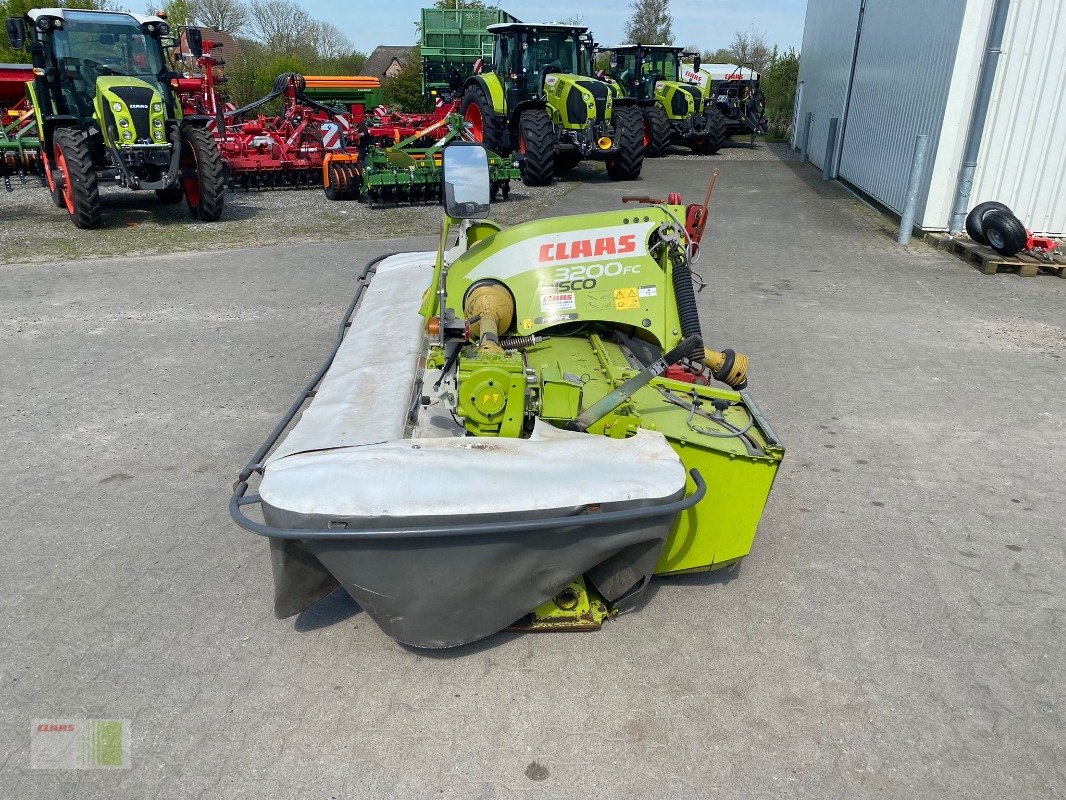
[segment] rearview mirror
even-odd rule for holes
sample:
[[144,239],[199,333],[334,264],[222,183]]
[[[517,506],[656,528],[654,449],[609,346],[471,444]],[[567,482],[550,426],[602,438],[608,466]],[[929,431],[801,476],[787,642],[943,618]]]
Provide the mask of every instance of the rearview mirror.
[[203,56],[203,46],[202,33],[199,28],[188,28],[186,31],[186,40],[190,52],[194,58],[199,58]]
[[702,64],[702,60],[700,54],[695,54],[693,57],[693,72],[699,73]]
[[445,214],[456,219],[471,219],[484,216],[488,212],[490,205],[490,187],[489,168],[487,150],[480,144],[464,142],[456,142],[445,147],[443,155],[443,173]]
[[8,18],[5,23],[5,27],[11,48],[15,50],[22,50],[25,42],[25,33],[26,31],[24,21],[20,18]]

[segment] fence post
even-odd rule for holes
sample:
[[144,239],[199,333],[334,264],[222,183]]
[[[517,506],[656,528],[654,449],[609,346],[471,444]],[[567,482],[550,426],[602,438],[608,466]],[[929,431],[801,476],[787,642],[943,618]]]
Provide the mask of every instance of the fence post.
[[902,213],[899,233],[897,243],[904,246],[909,244],[912,237],[918,196],[920,192],[922,176],[924,172],[928,140],[928,135],[920,134],[916,136],[911,169]]

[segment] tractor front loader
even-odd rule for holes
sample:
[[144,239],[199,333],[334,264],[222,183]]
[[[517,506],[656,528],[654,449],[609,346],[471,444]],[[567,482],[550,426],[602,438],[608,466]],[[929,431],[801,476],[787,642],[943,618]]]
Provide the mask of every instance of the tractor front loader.
[[[215,221],[222,214],[225,190],[224,168],[213,136],[206,126],[210,117],[184,117],[172,83],[179,75],[169,70],[163,52],[177,45],[164,18],[127,13],[47,8],[30,10],[24,18],[7,19],[6,30],[13,49],[22,49],[28,42],[33,64],[33,78],[27,85],[27,94],[34,109],[48,189],[56,206],[67,210],[77,228],[97,228],[102,222],[100,186],[107,183],[134,190],[154,190],[163,203],[177,203],[184,197],[194,220]],[[198,29],[188,30],[190,50],[203,52]]]
[[611,48],[609,81],[619,97],[632,98],[639,106],[643,115],[645,150],[647,156],[661,155],[670,144],[679,143],[689,147],[696,153],[716,154],[726,137],[726,120],[714,103],[708,103],[699,87],[681,79],[680,58],[683,48],[663,45],[628,44]]
[[593,42],[585,27],[563,24],[502,23],[487,27],[494,37],[493,59],[490,71],[475,75],[464,84],[461,112],[474,139],[496,154],[514,154],[521,166],[524,183],[530,186],[550,185],[556,173],[572,169],[585,159],[603,160],[611,180],[634,180],[640,176],[644,151],[643,118],[635,102],[615,97],[608,84],[592,76]]

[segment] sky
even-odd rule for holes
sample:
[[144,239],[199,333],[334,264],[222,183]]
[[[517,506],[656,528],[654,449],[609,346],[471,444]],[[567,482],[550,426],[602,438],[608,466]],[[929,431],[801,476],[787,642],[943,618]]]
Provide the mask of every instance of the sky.
[[[800,49],[807,0],[674,0],[671,4],[676,44],[684,46],[694,45],[703,50],[715,50],[728,45],[735,31],[751,29],[752,25],[764,33],[768,44]],[[384,3],[359,2],[339,3],[334,0],[295,0],[298,4],[315,17],[332,22],[346,34],[358,50],[369,53],[378,45],[399,45],[416,43],[418,35],[414,24],[420,17],[420,9],[432,4],[427,0],[388,0]],[[500,0],[499,7],[524,21],[551,21],[579,15],[601,45],[623,43],[625,23],[631,12],[631,0],[585,0],[581,2],[554,0],[531,2],[527,0]]]

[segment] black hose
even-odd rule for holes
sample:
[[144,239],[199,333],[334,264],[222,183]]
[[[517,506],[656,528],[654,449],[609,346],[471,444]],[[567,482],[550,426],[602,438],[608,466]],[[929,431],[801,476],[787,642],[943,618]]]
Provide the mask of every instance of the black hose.
[[683,338],[696,335],[702,336],[700,322],[691,272],[687,258],[678,258],[673,261],[672,281]]

